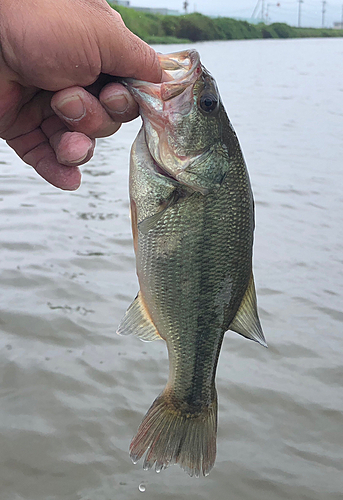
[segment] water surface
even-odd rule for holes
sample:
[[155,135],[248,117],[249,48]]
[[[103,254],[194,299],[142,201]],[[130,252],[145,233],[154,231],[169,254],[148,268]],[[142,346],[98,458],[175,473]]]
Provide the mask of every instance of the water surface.
[[[0,500],[134,500],[146,497],[152,500],[175,499],[199,500],[211,498],[222,500],[337,500],[343,498],[343,397],[342,393],[343,313],[343,194],[342,143],[343,121],[343,40],[334,39],[207,42],[196,45],[204,63],[216,78],[227,110],[240,139],[249,169],[256,200],[255,273],[261,318],[269,346],[268,350],[231,332],[227,333],[220,359],[217,380],[219,403],[218,457],[215,467],[208,478],[189,478],[177,465],[159,474],[142,471],[141,464],[133,465],[128,456],[128,445],[149,405],[164,386],[167,377],[166,350],[163,342],[143,343],[132,337],[119,337],[114,333],[122,315],[138,290],[128,214],[128,151],[139,127],[139,120],[126,125],[112,137],[98,141],[95,157],[83,170],[83,184],[76,193],[64,193],[45,183],[1,141],[0,146],[0,246],[1,250],[0,355]],[[180,50],[181,46],[158,46],[159,51]]]

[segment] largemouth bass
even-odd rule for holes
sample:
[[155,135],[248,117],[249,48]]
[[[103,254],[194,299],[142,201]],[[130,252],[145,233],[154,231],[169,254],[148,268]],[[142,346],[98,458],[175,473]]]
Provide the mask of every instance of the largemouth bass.
[[147,470],[155,465],[157,472],[176,462],[192,476],[207,475],[214,465],[216,453],[217,416],[216,370],[224,333],[229,329],[266,346],[257,311],[252,265],[254,218],[254,204],[248,174],[238,140],[221,101],[215,81],[201,63],[198,52],[191,50],[159,57],[168,80],[159,85],[127,78],[124,83],[139,104],[143,125],[132,147],[130,173],[131,220],[140,291],[126,313],[118,329],[119,334],[135,334],[145,341],[162,339],[166,342],[169,356],[169,378],[166,386],[147,412],[130,447],[131,458],[136,463],[147,450],[143,467]]

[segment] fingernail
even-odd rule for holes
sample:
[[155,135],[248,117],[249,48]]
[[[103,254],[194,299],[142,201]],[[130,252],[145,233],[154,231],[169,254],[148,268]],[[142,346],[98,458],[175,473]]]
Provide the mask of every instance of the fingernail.
[[86,159],[87,155],[88,157],[89,149],[84,155],[76,159],[69,159],[68,163],[71,164],[78,164]]
[[103,103],[111,112],[122,113],[126,111],[129,105],[128,99],[127,99],[125,95],[119,94],[115,94],[111,96],[110,96],[103,100]]
[[76,120],[81,119],[85,114],[85,108],[81,99],[78,95],[73,95],[67,97],[61,101],[55,106],[60,113],[67,119]]
[[67,190],[72,191],[77,190],[80,186],[80,182],[76,183],[78,184],[75,184],[68,186]]

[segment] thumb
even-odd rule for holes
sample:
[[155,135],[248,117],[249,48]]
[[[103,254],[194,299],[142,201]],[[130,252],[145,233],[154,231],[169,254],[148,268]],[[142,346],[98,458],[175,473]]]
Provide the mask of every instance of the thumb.
[[107,24],[107,30],[102,25],[99,35],[99,46],[102,64],[102,72],[115,76],[126,77],[130,77],[156,83],[161,82],[162,76],[162,71],[157,54],[150,46],[135,35],[126,27],[119,13],[113,9],[110,15],[111,22]]

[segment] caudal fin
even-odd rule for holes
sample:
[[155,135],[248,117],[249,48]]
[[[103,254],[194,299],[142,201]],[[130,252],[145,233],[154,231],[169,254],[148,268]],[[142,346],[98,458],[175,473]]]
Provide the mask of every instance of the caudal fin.
[[208,475],[214,464],[216,455],[217,413],[217,396],[215,390],[215,395],[211,404],[200,412],[188,411],[183,406],[177,407],[168,396],[165,391],[156,399],[148,411],[139,427],[137,434],[133,439],[130,446],[130,455],[133,462],[137,463],[147,449],[143,466],[145,470],[152,468],[156,462],[155,468],[158,472],[176,463],[191,476]]

